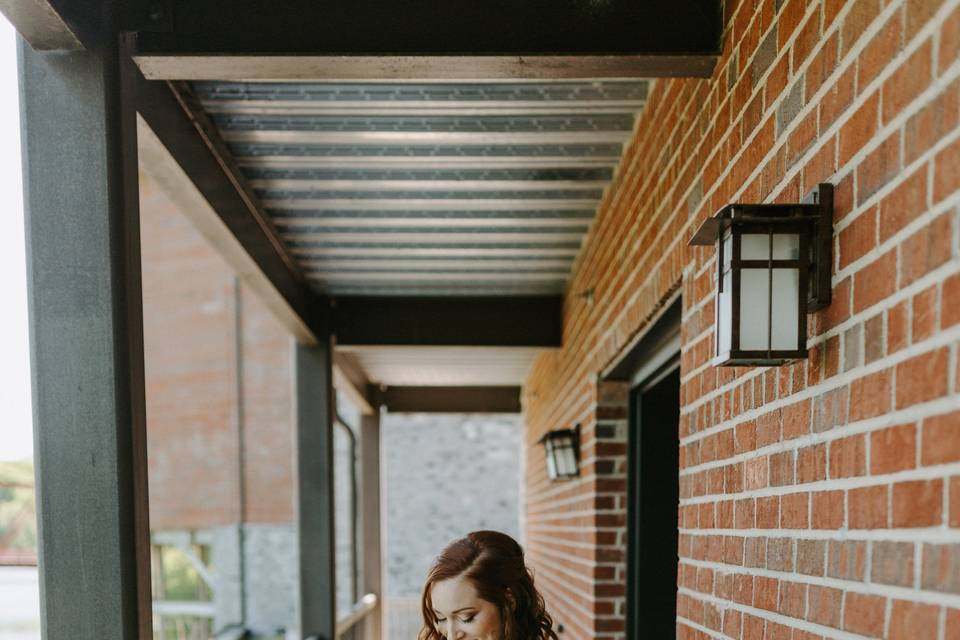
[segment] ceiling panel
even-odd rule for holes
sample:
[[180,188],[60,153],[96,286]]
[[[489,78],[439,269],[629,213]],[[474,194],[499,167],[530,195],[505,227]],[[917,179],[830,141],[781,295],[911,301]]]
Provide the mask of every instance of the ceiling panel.
[[646,80],[622,81],[482,82],[262,82],[195,82],[192,89],[219,130],[269,217],[312,285],[320,292],[338,295],[521,295],[562,293],[574,259],[618,163],[649,88]]

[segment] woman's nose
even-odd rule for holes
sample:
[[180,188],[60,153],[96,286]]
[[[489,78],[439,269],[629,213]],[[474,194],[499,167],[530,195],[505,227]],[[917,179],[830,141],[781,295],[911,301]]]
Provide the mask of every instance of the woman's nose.
[[454,620],[448,620],[446,627],[447,632],[446,636],[448,640],[460,640],[463,634],[462,634]]

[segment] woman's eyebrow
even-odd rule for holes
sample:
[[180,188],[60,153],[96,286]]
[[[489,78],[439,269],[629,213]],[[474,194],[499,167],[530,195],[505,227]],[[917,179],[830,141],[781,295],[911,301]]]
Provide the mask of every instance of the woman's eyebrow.
[[[470,606],[453,611],[452,613],[455,614],[470,610],[476,610],[476,607]],[[434,608],[433,613],[438,616],[442,616],[441,612],[437,611]]]

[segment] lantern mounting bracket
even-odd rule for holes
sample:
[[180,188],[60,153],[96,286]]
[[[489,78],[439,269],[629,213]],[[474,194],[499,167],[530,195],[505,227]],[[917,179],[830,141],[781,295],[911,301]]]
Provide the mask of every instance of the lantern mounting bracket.
[[833,184],[821,183],[799,203],[778,204],[728,204],[702,223],[689,242],[690,246],[705,245],[715,245],[726,229],[738,222],[782,224],[789,222],[806,224],[809,230],[810,259],[807,304],[808,314],[830,305],[831,299],[831,288],[833,221]]

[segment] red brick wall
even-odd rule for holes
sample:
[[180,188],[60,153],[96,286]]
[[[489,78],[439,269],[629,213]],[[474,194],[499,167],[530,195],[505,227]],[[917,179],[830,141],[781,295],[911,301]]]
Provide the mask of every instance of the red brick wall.
[[[539,584],[567,639],[623,637],[623,444],[605,442],[609,389],[597,379],[676,291],[683,293],[678,638],[903,638],[955,640],[960,636],[960,367],[960,215],[960,1],[746,0],[726,4],[722,55],[710,80],[658,80],[577,263],[564,310],[564,349],[538,358],[526,383],[524,399],[528,428],[528,546]],[[715,251],[685,246],[699,222],[729,202],[795,201],[823,180],[835,184],[833,305],[810,317],[809,359],[781,368],[716,368],[711,365]],[[577,482],[547,483],[539,439],[546,429],[583,423],[583,470]]]
[[141,174],[141,209],[145,355],[150,507],[151,526],[155,529],[205,528],[246,522],[289,522],[292,518],[292,445],[289,386],[290,350],[289,336],[249,291],[240,286],[229,267],[147,174]]

